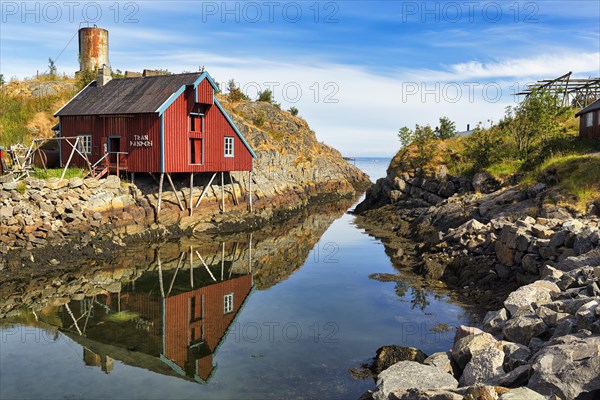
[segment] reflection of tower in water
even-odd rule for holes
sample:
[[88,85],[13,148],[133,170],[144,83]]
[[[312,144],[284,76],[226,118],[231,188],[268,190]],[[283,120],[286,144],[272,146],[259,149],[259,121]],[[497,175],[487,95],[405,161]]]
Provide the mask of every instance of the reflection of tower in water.
[[156,253],[155,261],[148,271],[117,293],[105,293],[67,304],[62,316],[65,333],[84,347],[83,359],[86,365],[98,366],[106,373],[112,372],[115,358],[125,363],[203,383],[209,380],[216,368],[214,357],[228,330],[241,310],[253,288],[253,279],[251,273],[251,251],[248,252],[247,272],[242,273],[237,263],[234,274],[234,260],[225,253],[225,243],[221,243],[220,254],[212,256],[208,263],[199,250],[191,246],[176,259],[163,263],[159,248]]

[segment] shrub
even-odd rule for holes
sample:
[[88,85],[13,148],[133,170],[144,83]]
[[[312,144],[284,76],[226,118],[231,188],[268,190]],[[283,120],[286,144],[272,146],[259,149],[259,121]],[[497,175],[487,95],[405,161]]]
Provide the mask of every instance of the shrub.
[[263,110],[259,110],[257,114],[254,118],[253,120],[254,124],[258,127],[262,127],[265,121],[266,117],[266,115],[264,111]]
[[273,95],[271,90],[267,89],[266,90],[258,92],[258,96],[257,101],[271,103],[273,102]]
[[299,111],[296,107],[292,106],[288,111],[294,116],[297,116],[299,112]]
[[234,80],[235,79],[230,79],[228,83],[228,96],[227,98],[229,102],[234,102],[245,101],[249,100],[248,96],[243,93]]

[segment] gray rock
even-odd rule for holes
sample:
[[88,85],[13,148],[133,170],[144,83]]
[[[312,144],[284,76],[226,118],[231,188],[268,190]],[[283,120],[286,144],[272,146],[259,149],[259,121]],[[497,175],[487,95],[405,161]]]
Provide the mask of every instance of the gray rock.
[[526,345],[505,341],[501,341],[502,347],[505,355],[504,362],[504,369],[508,371],[512,370],[519,366],[527,364],[531,356],[531,350]]
[[557,395],[563,399],[575,399],[582,393],[600,390],[600,336],[567,335],[554,340],[543,348],[535,355],[532,365],[533,372],[528,385],[532,389],[546,396]]
[[547,331],[548,328],[541,318],[534,314],[525,314],[513,318],[507,322],[503,330],[503,334],[504,338],[510,341],[522,344],[527,345],[531,339],[538,336]]
[[500,377],[504,374],[503,365],[505,353],[500,348],[490,346],[474,354],[469,362],[464,369],[460,381],[460,386],[470,386],[478,384],[482,384],[495,385]]
[[7,219],[12,217],[14,213],[14,208],[10,206],[4,206],[0,207],[0,217],[3,218],[7,218]]
[[525,387],[516,388],[509,391],[503,394],[498,400],[547,400],[544,396],[530,389]]
[[82,178],[77,177],[69,179],[69,187],[72,188],[77,188],[83,186],[84,182]]
[[464,395],[448,390],[429,390],[409,389],[407,390],[402,390],[394,393],[389,397],[393,399],[404,400],[462,400]]
[[500,386],[512,388],[520,386],[526,385],[528,381],[531,369],[531,365],[525,364],[514,369],[508,373],[502,376],[496,380],[497,384]]
[[532,274],[538,274],[539,268],[540,268],[541,262],[535,254],[530,253],[524,255],[521,260],[521,264],[522,264],[524,270],[531,273]]
[[550,242],[549,246],[555,248],[557,248],[563,246],[565,242],[566,238],[569,233],[570,232],[566,230],[562,230],[558,232],[557,232],[550,238]]
[[535,307],[548,303],[552,301],[551,294],[552,292],[561,292],[557,285],[548,281],[537,281],[531,284],[523,286],[510,294],[504,302],[504,305],[509,312],[511,316],[532,312]]
[[486,315],[483,322],[483,326],[485,330],[489,332],[492,331],[501,331],[505,324],[508,319],[508,314],[506,308],[501,309],[496,311],[489,311]]
[[452,375],[456,378],[460,374],[460,370],[458,366],[452,357],[451,352],[439,352],[431,355],[425,359],[423,363],[427,365],[431,365],[437,367],[441,371]]
[[496,191],[501,188],[501,183],[497,180],[490,174],[484,171],[483,172],[479,172],[475,174],[472,180],[472,185],[475,190],[481,193],[487,194],[492,193]]
[[17,182],[6,182],[2,184],[2,189],[8,191],[12,191],[17,189]]
[[120,188],[121,181],[120,180],[116,175],[108,175],[102,184],[104,188],[109,189],[116,189]]
[[377,400],[382,400],[387,399],[390,394],[394,392],[403,391],[413,388],[422,390],[439,389],[452,389],[458,387],[458,382],[449,374],[442,372],[434,366],[420,364],[412,361],[401,361],[379,374],[377,381],[377,391],[373,393],[373,398]]
[[56,190],[64,188],[68,186],[68,180],[66,179],[55,178],[51,178],[46,180],[46,187],[53,190]]
[[488,333],[481,333],[479,334],[466,336],[460,339],[454,344],[452,352],[452,357],[461,369],[464,369],[474,354],[487,348],[491,347],[495,347],[498,345],[498,341],[493,336]]

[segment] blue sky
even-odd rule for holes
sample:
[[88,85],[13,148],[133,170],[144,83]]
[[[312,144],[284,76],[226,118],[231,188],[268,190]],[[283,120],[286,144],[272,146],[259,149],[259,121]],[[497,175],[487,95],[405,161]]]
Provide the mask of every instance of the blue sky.
[[507,105],[514,104],[514,91],[530,81],[558,76],[572,70],[577,77],[600,76],[600,2],[596,1],[542,1],[325,1],[163,2],[155,1],[121,2],[117,1],[31,2],[2,1],[0,33],[0,71],[6,78],[31,76],[46,69],[49,56],[55,60],[59,71],[71,74],[78,70],[76,32],[82,21],[88,20],[110,31],[110,62],[113,69],[138,70],[145,68],[166,68],[173,72],[194,71],[203,65],[221,84],[234,77],[252,98],[258,89],[272,87],[276,99],[286,108],[295,105],[317,133],[319,139],[339,149],[345,155],[391,155],[399,148],[396,133],[400,126],[428,123],[435,125],[439,116],[449,116],[461,130],[480,121],[499,120]]

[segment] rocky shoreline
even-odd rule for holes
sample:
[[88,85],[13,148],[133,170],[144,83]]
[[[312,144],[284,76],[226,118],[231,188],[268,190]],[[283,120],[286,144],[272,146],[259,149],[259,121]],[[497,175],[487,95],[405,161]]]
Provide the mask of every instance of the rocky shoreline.
[[435,171],[415,171],[408,173],[390,167],[387,176],[368,189],[366,200],[356,208],[358,224],[392,248],[394,262],[399,265],[414,265],[417,272],[433,280],[442,280],[473,302],[490,311],[483,320],[482,329],[465,327],[458,328],[453,348],[445,353],[437,353],[424,360],[397,356],[377,377],[377,389],[364,398],[437,399],[591,399],[600,395],[600,276],[599,218],[591,212],[585,215],[559,206],[559,193],[541,183],[527,187],[500,183],[485,173],[476,175],[472,180],[450,175],[443,166]]

